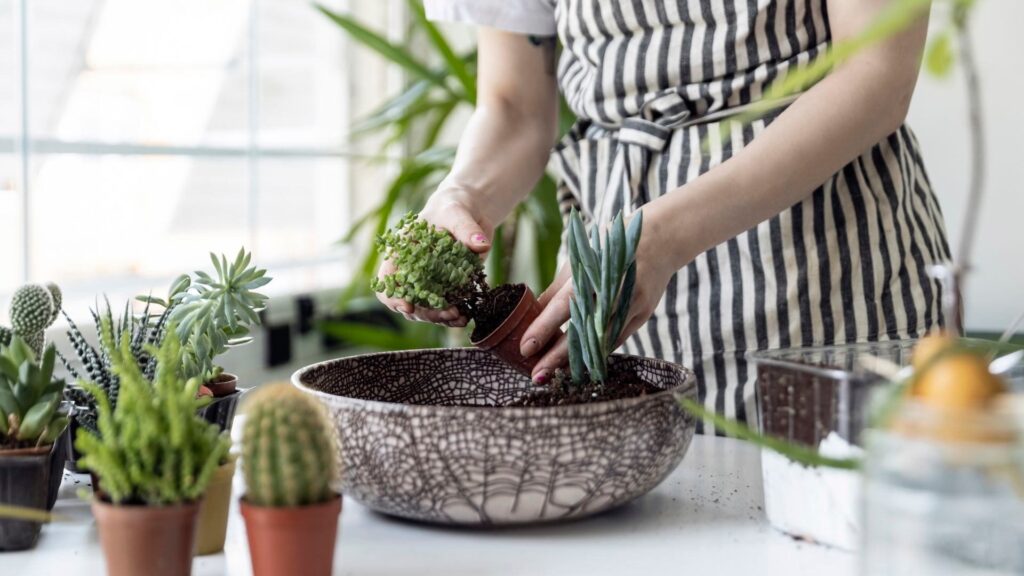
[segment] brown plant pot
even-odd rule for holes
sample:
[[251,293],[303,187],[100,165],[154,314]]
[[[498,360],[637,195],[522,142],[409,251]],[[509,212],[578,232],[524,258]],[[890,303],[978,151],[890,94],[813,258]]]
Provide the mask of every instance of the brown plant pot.
[[108,576],[189,576],[191,572],[196,530],[196,522],[199,506],[197,502],[168,506],[116,505],[95,497],[91,508],[99,528],[100,540],[106,563]]
[[232,481],[236,467],[236,461],[235,457],[229,457],[229,461],[218,468],[214,473],[199,508],[196,543],[196,555],[203,555],[219,553],[224,547],[231,497]]
[[339,496],[331,500],[320,504],[297,507],[265,507],[248,504],[243,497],[240,502],[241,512],[245,521],[254,576],[279,576],[289,574],[301,574],[305,576],[331,576],[338,521],[343,499]]
[[471,342],[478,348],[489,351],[509,364],[519,372],[529,377],[537,363],[543,356],[546,351],[558,338],[552,337],[547,348],[538,352],[527,358],[522,356],[520,352],[520,344],[523,334],[541,312],[542,308],[539,302],[528,286],[524,287],[523,294],[513,310],[500,325],[484,338]]
[[204,383],[207,388],[209,388],[215,398],[223,397],[232,394],[237,388],[238,379],[237,376],[229,373],[222,373],[211,381]]

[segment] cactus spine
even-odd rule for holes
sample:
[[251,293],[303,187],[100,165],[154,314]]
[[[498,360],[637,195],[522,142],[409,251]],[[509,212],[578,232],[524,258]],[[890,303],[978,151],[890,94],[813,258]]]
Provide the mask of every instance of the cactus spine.
[[0,327],[0,346],[9,344],[13,336],[19,336],[33,351],[37,357],[42,355],[45,339],[45,330],[54,323],[60,313],[62,302],[62,295],[58,286],[52,283],[44,284],[27,284],[17,289],[12,297],[9,314],[12,327]]
[[336,454],[332,431],[323,409],[315,400],[286,383],[270,384],[255,393],[248,403],[242,445],[242,465],[247,488],[246,499],[248,503],[259,506],[278,507],[302,506],[324,502],[336,496],[332,488],[337,476]]

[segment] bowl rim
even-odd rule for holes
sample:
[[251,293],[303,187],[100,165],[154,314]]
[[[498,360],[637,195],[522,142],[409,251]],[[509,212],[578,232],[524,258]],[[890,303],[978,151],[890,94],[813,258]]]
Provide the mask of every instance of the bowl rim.
[[584,412],[590,414],[608,412],[667,397],[695,396],[697,391],[696,377],[693,370],[680,364],[661,359],[625,354],[612,354],[614,358],[631,359],[663,365],[683,374],[683,381],[679,384],[652,394],[612,400],[551,406],[459,406],[403,403],[364,399],[332,394],[311,388],[301,380],[305,374],[321,366],[365,358],[397,354],[434,353],[448,351],[490,354],[475,347],[454,347],[450,348],[430,348],[366,353],[325,360],[299,368],[291,376],[290,381],[292,385],[304,392],[331,402],[351,403],[381,411],[421,411],[470,414],[483,413],[494,414],[496,410],[504,414],[531,416],[549,415],[554,412],[571,413]]

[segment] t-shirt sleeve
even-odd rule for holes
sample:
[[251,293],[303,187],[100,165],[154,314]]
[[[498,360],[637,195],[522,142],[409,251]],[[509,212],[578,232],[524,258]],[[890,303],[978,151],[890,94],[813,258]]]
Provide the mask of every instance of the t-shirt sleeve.
[[556,34],[553,0],[424,0],[425,10],[428,20],[456,22],[495,28],[516,33],[543,36],[552,36]]

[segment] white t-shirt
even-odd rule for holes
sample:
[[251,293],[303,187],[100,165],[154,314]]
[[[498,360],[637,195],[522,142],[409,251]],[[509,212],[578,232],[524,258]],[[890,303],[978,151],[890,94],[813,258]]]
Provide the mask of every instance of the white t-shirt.
[[479,26],[490,27],[516,33],[543,36],[554,36],[556,32],[553,0],[424,0],[425,11],[428,19],[438,21],[460,22]]

